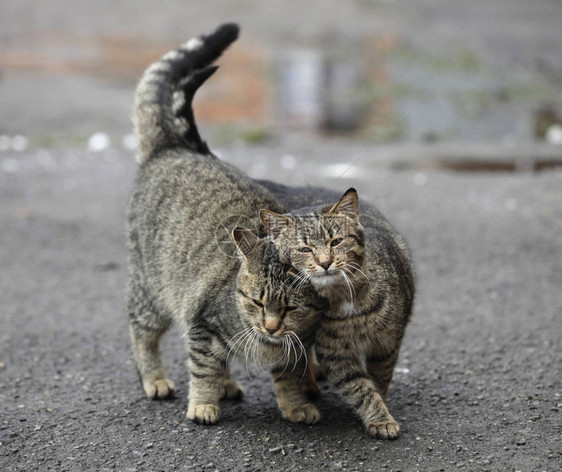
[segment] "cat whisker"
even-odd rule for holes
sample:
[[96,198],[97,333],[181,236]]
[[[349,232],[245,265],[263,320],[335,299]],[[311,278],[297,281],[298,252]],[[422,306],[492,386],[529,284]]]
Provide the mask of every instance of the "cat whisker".
[[349,297],[349,302],[352,303],[354,298],[355,290],[353,286],[351,281],[347,275],[343,270],[341,273],[348,287],[349,293],[350,299]]
[[279,375],[278,377],[285,373],[290,361],[290,342],[288,338],[284,337],[283,341],[284,345],[283,353],[285,361],[285,364],[283,370]]
[[[343,273],[349,274],[350,279],[350,281],[352,277],[355,282],[357,279],[357,274],[352,271],[351,269],[344,267],[341,269]],[[363,274],[368,284],[370,285],[370,281],[369,280],[366,276],[367,275]],[[354,288],[354,292],[355,290],[355,286],[353,286]]]
[[311,279],[311,275],[304,273],[303,277],[297,288],[298,291],[302,290],[302,289],[310,280]]
[[305,362],[305,366],[300,380],[301,382],[305,375],[308,368],[308,360],[307,351],[304,345],[297,334],[293,331],[292,332],[291,330],[290,335],[294,336],[300,348],[301,352],[300,356],[295,360],[295,367],[300,359],[304,356]]
[[231,356],[231,355],[236,352],[237,348],[241,346],[243,342],[252,332],[254,328],[250,327],[245,328],[231,338],[229,342],[231,346],[227,354],[226,362],[227,366]]
[[247,338],[245,346],[244,351],[246,362],[246,368],[248,376],[249,377],[251,381],[253,381],[252,377],[249,371],[249,364],[248,366],[249,359],[249,355],[247,355],[251,352],[251,348],[252,348],[258,334],[255,330],[253,330],[250,337]]
[[297,352],[295,344],[292,338],[293,337],[289,337],[289,341],[291,346],[292,352],[294,352],[294,358],[293,367],[290,372],[291,374],[296,369],[298,361],[297,354]]
[[231,355],[236,353],[239,348],[244,342],[247,337],[252,333],[253,329],[252,327],[247,327],[242,330],[234,336],[229,342],[231,346],[227,355],[227,362]]
[[297,291],[300,291],[302,288],[310,278],[310,277],[303,269],[296,274],[295,279],[291,284],[290,287],[291,289],[296,288]]
[[295,273],[295,277],[293,281],[288,288],[293,289],[301,279],[302,277],[303,271],[299,271],[296,275]]
[[[370,280],[365,273],[360,267],[358,264],[352,262],[348,262],[347,265],[363,276],[369,285],[370,286],[371,286],[371,282]],[[352,274],[355,278],[355,274],[353,274],[350,270],[351,276]],[[345,269],[346,268],[342,269],[345,270]]]
[[283,338],[283,356],[281,360],[282,363],[284,359],[285,360],[285,364],[283,370],[273,379],[277,380],[280,376],[284,374],[289,364],[290,358],[290,344],[289,346],[290,341],[288,337],[286,336],[284,337]]

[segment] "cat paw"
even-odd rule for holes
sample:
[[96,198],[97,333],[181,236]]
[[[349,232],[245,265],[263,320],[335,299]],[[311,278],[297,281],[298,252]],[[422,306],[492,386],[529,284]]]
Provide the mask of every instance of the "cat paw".
[[159,379],[159,380],[143,382],[143,388],[147,396],[152,399],[164,399],[176,396],[176,390],[174,384],[171,380],[167,379]]
[[217,423],[220,415],[220,411],[218,405],[212,404],[195,404],[190,402],[187,413],[187,418],[199,424],[211,425]]
[[244,390],[236,380],[230,379],[226,379],[224,382],[224,392],[221,399],[225,398],[231,400],[243,400],[245,394]]
[[314,405],[310,404],[306,404],[301,406],[290,408],[283,412],[283,417],[288,420],[292,422],[301,422],[310,425],[314,424],[320,421],[321,415],[318,409]]
[[379,439],[397,439],[399,435],[400,428],[397,422],[391,418],[384,421],[369,424],[367,427],[368,432],[373,436]]

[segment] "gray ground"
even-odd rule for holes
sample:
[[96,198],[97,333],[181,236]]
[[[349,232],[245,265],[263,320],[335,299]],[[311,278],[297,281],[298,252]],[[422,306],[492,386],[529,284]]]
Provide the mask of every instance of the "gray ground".
[[[365,434],[359,421],[327,385],[319,404],[324,416],[322,423],[311,427],[286,423],[279,416],[268,376],[254,371],[251,381],[241,363],[234,370],[248,391],[244,403],[224,403],[220,425],[212,427],[197,426],[185,420],[187,379],[181,333],[173,332],[164,341],[166,365],[179,390],[179,399],[159,403],[144,398],[134,370],[122,300],[126,269],[123,230],[124,212],[135,169],[131,156],[114,151],[98,154],[41,151],[0,157],[0,305],[3,311],[0,320],[0,470],[378,470],[561,470],[561,386],[562,238],[562,173],[554,171],[537,174],[468,174],[370,171],[336,184],[341,191],[353,183],[362,198],[376,202],[411,242],[419,279],[419,295],[414,318],[408,330],[389,400],[390,409],[402,426],[402,437],[394,442],[376,441]],[[254,173],[250,164],[233,151],[224,156]],[[278,181],[293,182],[292,172],[280,168],[273,174]],[[327,177],[308,178],[310,183],[328,185],[333,180]],[[315,159],[320,162],[331,150],[316,150]],[[283,154],[273,149],[270,154],[279,159]]]

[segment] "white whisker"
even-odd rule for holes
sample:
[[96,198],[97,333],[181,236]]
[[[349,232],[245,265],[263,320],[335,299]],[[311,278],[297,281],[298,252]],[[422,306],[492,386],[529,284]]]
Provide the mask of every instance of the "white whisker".
[[232,345],[228,351],[226,360],[227,366],[230,359],[231,354],[236,353],[237,350],[243,342],[246,337],[252,332],[253,328],[251,327],[247,327],[242,330],[232,337],[228,343]]
[[297,334],[293,331],[291,331],[291,335],[293,335],[297,341],[299,346],[301,350],[301,354],[299,357],[295,362],[295,365],[304,355],[305,361],[305,366],[300,380],[301,382],[305,375],[308,368],[308,358],[306,349],[304,345]]
[[[360,267],[358,264],[352,262],[348,262],[347,265],[362,275],[370,286],[371,286],[371,282],[370,280],[365,273]],[[349,270],[351,275],[355,276],[355,274],[353,274],[351,270],[347,269],[348,270]],[[344,270],[346,270],[345,267]]]
[[249,362],[249,357],[248,355],[254,342],[257,335],[257,331],[253,331],[250,337],[248,337],[245,344],[244,351],[246,362],[246,368],[248,376],[249,377],[252,382],[253,380],[249,371],[248,360]]
[[348,287],[349,293],[350,299],[349,297],[349,302],[353,304],[354,294],[355,291],[350,280],[346,273],[343,270],[341,273]]

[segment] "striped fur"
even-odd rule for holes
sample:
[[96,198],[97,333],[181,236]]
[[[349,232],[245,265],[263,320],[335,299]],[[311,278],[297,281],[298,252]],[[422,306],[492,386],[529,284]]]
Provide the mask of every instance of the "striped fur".
[[318,292],[329,300],[330,308],[321,323],[316,336],[316,353],[331,382],[360,416],[368,431],[376,437],[393,439],[399,436],[399,425],[391,416],[384,402],[386,397],[406,327],[412,312],[414,293],[414,276],[409,251],[403,239],[377,210],[364,204],[359,218],[357,193],[351,188],[338,202],[327,205],[314,200],[322,192],[317,189],[293,189],[269,182],[261,182],[287,205],[294,208],[308,202],[316,206],[298,209],[286,215],[280,215],[270,211],[262,211],[262,219],[280,250],[284,262],[291,263],[298,271],[301,278],[312,283]]
[[[310,286],[297,290],[295,278],[279,260],[278,252],[273,244],[242,228],[233,228],[232,241],[227,233],[218,231],[230,217],[234,222],[239,216],[259,228],[258,210],[263,207],[284,211],[269,192],[238,170],[213,156],[198,135],[191,109],[191,99],[196,90],[215,70],[208,65],[237,37],[238,29],[235,25],[225,25],[209,36],[202,36],[169,53],[148,68],[137,89],[134,120],[140,143],[139,156],[140,165],[127,212],[127,237],[129,276],[127,290],[127,306],[133,351],[142,385],[147,396],[157,399],[175,396],[175,385],[166,375],[159,347],[161,338],[173,323],[179,325],[186,337],[190,378],[188,418],[207,425],[219,421],[219,398],[242,398],[243,390],[229,375],[228,364],[229,356],[238,355],[273,371],[278,401],[284,418],[314,424],[321,416],[307,398],[305,388],[299,381],[306,371],[306,352],[312,344],[314,326],[327,303]],[[239,252],[239,258],[220,249],[230,241]]]
[[216,71],[216,67],[209,67],[238,36],[238,26],[234,24],[226,24],[221,26],[212,34],[191,39],[177,49],[169,52],[146,69],[135,91],[135,106],[133,116],[133,121],[139,142],[137,157],[138,162],[142,164],[158,151],[178,146],[190,148],[194,152],[205,153],[209,152],[207,145],[200,138],[192,112],[191,103],[194,93],[205,80]]

